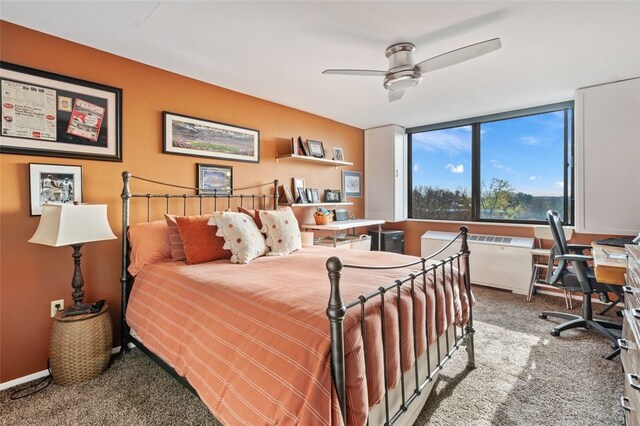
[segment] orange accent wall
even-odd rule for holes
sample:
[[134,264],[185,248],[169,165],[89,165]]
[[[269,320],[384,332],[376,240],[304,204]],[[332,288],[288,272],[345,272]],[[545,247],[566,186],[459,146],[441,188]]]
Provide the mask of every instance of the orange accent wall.
[[[121,172],[127,170],[139,176],[195,187],[196,163],[233,165],[234,186],[241,187],[278,179],[289,185],[293,176],[305,178],[307,186],[320,189],[341,187],[341,169],[306,163],[275,161],[275,154],[289,152],[290,137],[301,135],[306,138],[323,141],[326,149],[336,146],[343,148],[346,159],[354,163],[350,170],[363,170],[363,131],[328,119],[195,80],[9,23],[0,20],[0,49],[3,61],[121,88],[123,92],[123,163],[63,158],[0,154],[0,383],[46,369],[49,336],[53,320],[49,316],[50,301],[63,298],[67,307],[71,302],[72,248],[54,248],[27,243],[38,225],[39,217],[29,217],[29,162],[83,166],[84,202],[107,204],[111,227],[118,237],[121,231]],[[164,110],[260,130],[260,164],[162,154],[162,114]],[[82,268],[85,281],[86,302],[106,298],[117,331],[120,306],[120,240],[87,244],[83,249]],[[363,217],[363,203],[360,197],[349,210],[357,216]],[[302,221],[311,211],[297,211]]]

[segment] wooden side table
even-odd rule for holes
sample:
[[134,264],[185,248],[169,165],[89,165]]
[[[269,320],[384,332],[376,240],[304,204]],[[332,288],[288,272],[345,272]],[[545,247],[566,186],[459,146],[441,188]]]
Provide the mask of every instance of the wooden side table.
[[106,303],[99,313],[80,315],[63,318],[63,311],[56,314],[52,330],[49,347],[49,363],[54,382],[60,385],[69,385],[76,384],[98,377],[107,367],[110,360],[113,340],[112,323]]

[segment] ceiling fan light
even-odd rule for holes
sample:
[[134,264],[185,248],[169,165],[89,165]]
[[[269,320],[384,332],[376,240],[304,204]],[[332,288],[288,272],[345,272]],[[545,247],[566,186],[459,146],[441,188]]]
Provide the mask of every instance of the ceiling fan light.
[[415,70],[406,70],[402,71],[388,74],[385,78],[383,84],[385,89],[395,91],[402,91],[408,89],[417,85],[421,82],[422,76],[420,72]]

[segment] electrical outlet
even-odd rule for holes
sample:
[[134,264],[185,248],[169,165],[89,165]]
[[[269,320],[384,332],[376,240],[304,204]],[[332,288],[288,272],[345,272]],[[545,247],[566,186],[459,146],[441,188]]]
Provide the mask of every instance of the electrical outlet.
[[50,310],[50,316],[53,318],[59,310],[63,310],[64,308],[64,299],[60,299],[60,300],[51,301]]

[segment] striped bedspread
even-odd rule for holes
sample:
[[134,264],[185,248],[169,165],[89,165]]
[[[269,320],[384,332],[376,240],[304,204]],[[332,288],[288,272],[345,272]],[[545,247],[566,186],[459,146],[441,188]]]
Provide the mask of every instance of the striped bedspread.
[[[329,324],[325,313],[330,287],[324,262],[331,256],[340,256],[346,264],[389,265],[405,263],[416,258],[389,253],[310,247],[287,256],[261,257],[246,265],[231,264],[226,260],[194,265],[177,262],[160,263],[143,268],[136,278],[131,294],[126,315],[127,321],[148,348],[160,356],[191,383],[214,416],[226,425],[341,425],[342,421],[331,378]],[[366,303],[366,351],[363,352],[359,309],[350,309],[344,321],[347,377],[347,407],[349,424],[365,424],[368,408],[379,402],[384,396],[384,378],[382,369],[380,297]],[[427,340],[431,343],[452,324],[462,324],[467,320],[468,303],[463,284],[447,266],[444,283],[441,270],[434,290],[433,275],[428,275],[426,296],[420,280],[412,300],[417,312],[424,311],[425,299],[428,306],[426,319],[422,314],[417,320],[418,356],[425,351]],[[343,269],[341,288],[345,303],[389,283],[410,271],[380,271]],[[409,285],[403,285],[400,311],[403,325],[404,369],[408,370],[413,362],[412,329],[412,303]],[[385,299],[388,348],[399,348],[397,296],[394,290]],[[387,350],[389,383],[397,384],[400,374],[397,350]]]

